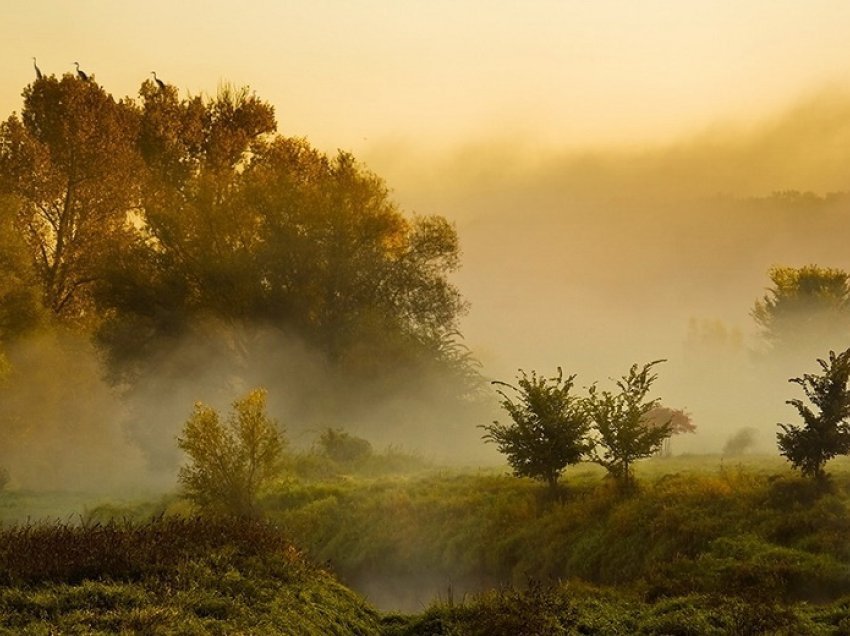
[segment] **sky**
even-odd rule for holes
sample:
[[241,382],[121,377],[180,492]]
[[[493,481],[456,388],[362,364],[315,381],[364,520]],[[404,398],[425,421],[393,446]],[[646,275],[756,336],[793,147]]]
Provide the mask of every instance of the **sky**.
[[[232,3],[218,0],[0,2],[0,115],[20,109],[22,88],[33,80],[32,55],[46,74],[73,72],[73,61],[116,96],[134,95],[152,70],[186,94],[214,94],[222,83],[249,86],[275,107],[280,133],[305,137],[322,151],[349,150],[386,180],[398,205],[409,213],[442,214],[457,224],[464,265],[454,280],[471,304],[461,329],[487,376],[508,380],[519,368],[580,373],[580,385],[624,373],[632,362],[669,358],[659,386],[669,404],[690,407],[704,430],[715,430],[715,445],[766,403],[761,401],[740,418],[745,394],[735,394],[728,378],[697,377],[686,355],[688,341],[706,325],[741,334],[748,347],[757,344],[749,311],[766,286],[769,266],[813,263],[849,269],[847,206],[771,199],[772,193],[790,190],[823,194],[850,189],[850,3],[842,0],[607,0],[585,1],[431,0],[299,0]],[[781,411],[788,396],[757,388]],[[774,414],[757,421],[773,440]],[[741,351],[733,351],[717,364],[742,364]],[[718,391],[727,395],[727,411],[716,408]]]
[[850,32],[850,4],[839,0],[791,1],[783,0],[708,1],[644,0],[557,1],[447,0],[337,0],[247,1],[238,4],[223,0],[69,1],[4,1],[0,9],[0,112],[19,108],[21,88],[33,78],[30,57],[36,56],[43,71],[57,74],[72,71],[74,61],[116,95],[134,95],[151,70],[189,93],[213,93],[221,82],[248,85],[276,106],[282,132],[306,137],[326,151],[340,147],[363,155],[373,143],[402,142],[441,148],[465,139],[509,135],[557,146],[652,141],[671,138],[718,121],[748,122],[826,83],[850,80],[846,33]]

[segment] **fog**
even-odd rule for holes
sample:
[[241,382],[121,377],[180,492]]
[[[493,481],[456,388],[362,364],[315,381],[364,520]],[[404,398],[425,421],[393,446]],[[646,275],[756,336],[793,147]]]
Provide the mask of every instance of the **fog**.
[[[441,157],[426,156],[400,141],[374,147],[367,161],[390,182],[403,207],[443,214],[457,221],[463,249],[463,268],[456,280],[472,305],[462,329],[489,376],[510,380],[519,367],[552,374],[558,364],[585,385],[625,373],[631,364],[665,357],[669,362],[659,367],[657,393],[667,405],[689,409],[700,433],[673,442],[673,452],[720,452],[727,438],[741,428],[753,426],[756,449],[775,453],[775,423],[797,417],[783,401],[798,396],[786,378],[817,369],[814,357],[766,366],[757,355],[762,346],[749,313],[768,285],[767,269],[773,265],[850,267],[847,251],[849,199],[838,194],[850,184],[850,93],[831,87],[747,126],[720,122],[680,141],[619,148],[580,148],[494,134],[491,139],[445,151]],[[819,356],[849,344],[825,334]]]
[[[751,428],[754,450],[775,453],[776,422],[797,417],[784,401],[798,395],[788,378],[816,368],[814,357],[766,363],[750,311],[768,284],[767,269],[773,265],[819,265],[850,269],[847,189],[850,160],[850,93],[830,88],[754,125],[716,124],[682,141],[618,148],[571,147],[568,143],[493,135],[485,141],[455,145],[433,155],[403,141],[377,143],[362,159],[387,181],[401,207],[410,212],[442,214],[456,223],[462,245],[462,268],[455,281],[471,305],[461,329],[486,379],[512,380],[518,368],[554,375],[556,365],[578,375],[579,388],[625,373],[631,364],[664,358],[655,393],[666,405],[690,411],[699,432],[673,441],[672,452],[720,452],[735,433]],[[447,379],[400,373],[391,386],[362,384],[335,374],[321,355],[270,325],[220,325],[199,323],[194,333],[162,347],[145,380],[130,389],[110,384],[96,349],[68,335],[34,336],[7,351],[15,373],[7,380],[2,411],[10,425],[0,455],[18,488],[116,489],[142,487],[173,488],[180,458],[174,441],[196,400],[222,409],[256,385],[268,388],[270,413],[278,419],[295,449],[307,449],[324,427],[340,427],[368,438],[378,449],[391,443],[441,462],[476,464],[500,461],[493,448],[482,443],[478,427],[496,414],[495,392],[479,406],[449,401]],[[849,344],[824,333],[820,356]]]
[[14,488],[97,492],[126,495],[174,490],[177,482],[177,469],[183,460],[175,440],[198,400],[227,414],[233,401],[257,386],[268,389],[268,412],[278,423],[293,452],[308,450],[322,431],[332,426],[368,438],[379,451],[389,446],[433,460],[470,464],[495,461],[493,450],[479,443],[481,433],[475,426],[491,417],[490,406],[454,399],[451,381],[432,373],[401,369],[391,379],[369,382],[342,374],[319,353],[273,326],[206,320],[195,324],[192,333],[161,343],[140,378],[131,384],[113,384],[101,353],[90,343],[66,331],[42,333],[16,342],[7,352],[12,372],[2,385],[0,416],[6,425],[4,442],[0,448],[0,465],[8,469]]

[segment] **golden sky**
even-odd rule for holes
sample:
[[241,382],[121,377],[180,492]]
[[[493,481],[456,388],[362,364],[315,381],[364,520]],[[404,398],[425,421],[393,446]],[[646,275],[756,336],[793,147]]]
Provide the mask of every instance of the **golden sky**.
[[376,143],[401,142],[439,148],[470,137],[518,136],[556,146],[666,139],[722,121],[747,122],[785,106],[808,91],[850,79],[850,1],[720,0],[551,0],[547,1],[467,0],[259,0],[236,3],[229,0],[112,0],[38,1],[2,0],[0,8],[0,114],[20,108],[20,89],[33,79],[30,56],[37,56],[43,72],[60,74],[71,71],[75,60],[116,96],[133,95],[151,70],[188,92],[214,92],[221,81],[249,85],[276,106],[282,132],[308,137],[324,151],[341,147],[360,154]]

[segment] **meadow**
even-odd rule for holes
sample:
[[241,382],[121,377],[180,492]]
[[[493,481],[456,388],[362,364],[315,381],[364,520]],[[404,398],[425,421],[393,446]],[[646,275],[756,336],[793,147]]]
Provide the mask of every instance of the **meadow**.
[[[484,634],[850,634],[850,461],[842,458],[828,464],[832,479],[825,491],[793,474],[781,458],[698,456],[649,459],[635,466],[640,489],[628,497],[614,488],[597,466],[584,465],[568,470],[556,497],[542,484],[508,475],[504,468],[443,468],[397,452],[358,462],[337,462],[311,453],[294,458],[286,477],[269,489],[260,500],[265,521],[250,521],[246,531],[226,522],[195,517],[189,504],[175,495],[135,502],[90,504],[73,523],[5,524],[0,589],[6,633],[149,631],[153,633],[245,633]],[[13,493],[4,493],[4,520],[28,500]],[[94,560],[68,547],[76,543],[99,546]],[[22,557],[34,551],[51,555],[49,563]]]

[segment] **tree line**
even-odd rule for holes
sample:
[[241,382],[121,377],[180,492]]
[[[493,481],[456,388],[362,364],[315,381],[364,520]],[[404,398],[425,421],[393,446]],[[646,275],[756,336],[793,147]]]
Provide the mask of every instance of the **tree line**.
[[605,467],[611,477],[627,492],[633,489],[633,465],[637,460],[657,454],[665,440],[675,433],[692,432],[695,428],[687,413],[661,406],[660,399],[648,397],[657,375],[652,368],[664,361],[658,360],[641,366],[634,364],[627,373],[616,381],[617,391],[600,390],[596,384],[590,386],[586,397],[576,396],[573,392],[576,375],[565,377],[560,366],[556,376],[548,378],[520,371],[516,385],[495,381],[501,404],[512,420],[505,425],[497,421],[481,427],[485,430],[484,440],[495,444],[500,452],[504,453],[515,474],[545,481],[553,493],[557,490],[559,478],[565,468],[583,461],[591,461]]
[[[687,412],[662,406],[658,398],[648,398],[650,389],[657,377],[652,368],[664,360],[658,360],[641,366],[634,364],[627,373],[616,381],[617,391],[599,390],[594,382],[585,398],[572,393],[576,375],[565,377],[560,366],[555,377],[547,378],[520,370],[516,385],[498,381],[492,383],[511,391],[511,396],[502,388],[497,389],[501,405],[512,420],[505,424],[495,421],[482,427],[485,431],[484,439],[495,444],[504,455],[516,476],[533,478],[546,482],[552,494],[557,491],[559,478],[567,467],[585,461],[601,464],[624,492],[632,492],[635,486],[632,470],[635,461],[657,454],[670,435],[696,430]],[[795,398],[785,402],[794,407],[803,421],[802,425],[780,423],[776,441],[781,455],[805,476],[824,486],[829,482],[824,466],[832,458],[850,453],[850,348],[839,354],[830,350],[828,359],[818,359],[822,373],[811,373],[788,380],[802,387],[807,401]]]

